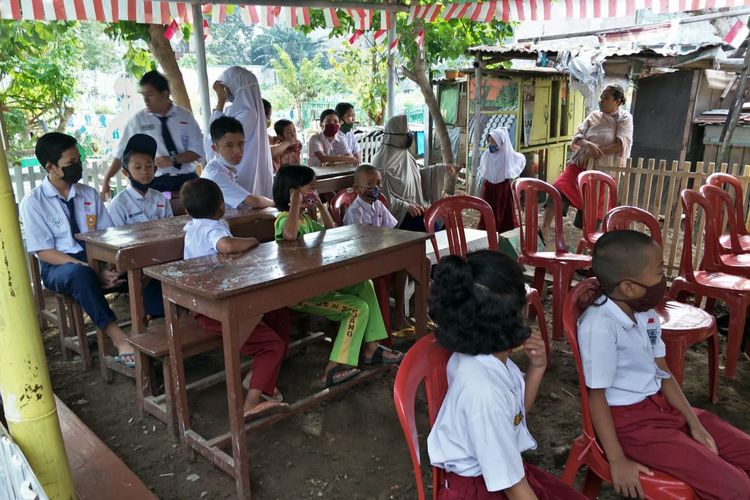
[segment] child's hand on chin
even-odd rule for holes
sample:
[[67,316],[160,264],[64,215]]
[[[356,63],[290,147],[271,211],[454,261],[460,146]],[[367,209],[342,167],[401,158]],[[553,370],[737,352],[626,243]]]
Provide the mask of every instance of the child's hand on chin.
[[537,368],[544,368],[547,364],[545,347],[544,342],[538,333],[533,333],[522,345],[523,349],[530,362],[530,365]]

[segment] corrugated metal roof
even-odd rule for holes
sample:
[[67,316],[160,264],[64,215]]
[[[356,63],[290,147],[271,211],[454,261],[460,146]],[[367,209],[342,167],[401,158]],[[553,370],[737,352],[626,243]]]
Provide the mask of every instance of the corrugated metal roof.
[[721,46],[720,43],[713,42],[701,44],[683,44],[675,46],[655,45],[637,45],[630,43],[620,45],[600,46],[594,46],[578,44],[561,45],[558,40],[558,43],[550,42],[535,44],[485,45],[472,47],[468,49],[469,54],[477,56],[503,56],[497,59],[522,59],[535,58],[541,51],[553,57],[562,52],[578,52],[595,50],[602,58],[621,57],[671,57],[682,56]]

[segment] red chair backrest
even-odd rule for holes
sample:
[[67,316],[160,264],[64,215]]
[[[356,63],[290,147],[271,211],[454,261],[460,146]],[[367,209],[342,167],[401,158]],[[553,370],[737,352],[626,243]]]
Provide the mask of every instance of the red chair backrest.
[[742,186],[738,179],[731,175],[723,173],[712,173],[707,179],[706,184],[725,189],[725,184],[728,185],[733,192],[735,217],[738,222],[738,228],[741,232],[738,234],[749,234],[745,224],[745,215],[743,206],[744,196]]
[[620,206],[612,209],[605,215],[602,226],[602,231],[607,232],[615,230],[619,230],[632,229],[633,224],[642,223],[648,228],[651,238],[661,246],[663,243],[661,228],[656,218],[650,213],[638,207],[626,206]]
[[714,224],[709,222],[715,220],[714,209],[707,199],[698,192],[690,189],[684,189],[681,194],[681,200],[685,217],[683,237],[683,245],[680,264],[680,275],[689,281],[695,282],[693,260],[693,234],[695,226],[696,209],[700,207],[707,222],[705,225],[703,243],[703,257],[700,268],[709,271],[717,271],[721,268],[719,243]]
[[521,223],[519,227],[522,253],[526,258],[538,251],[537,245],[539,225],[538,218],[538,193],[543,192],[552,199],[554,208],[555,243],[556,251],[562,253],[567,252],[563,234],[562,217],[562,199],[558,190],[546,182],[532,178],[518,178],[513,183],[514,205],[518,219]]
[[[334,221],[339,226],[343,225],[343,220],[347,209],[355,200],[358,194],[353,188],[347,188],[340,191],[330,200],[329,205],[331,214]],[[386,208],[389,208],[389,203],[381,191],[378,199],[384,204]]]
[[597,232],[597,222],[602,216],[601,209],[604,205],[605,195],[607,198],[607,212],[617,206],[617,185],[614,179],[610,176],[602,172],[594,170],[589,170],[579,174],[577,178],[577,185],[583,204],[583,236],[586,241],[592,244],[594,243],[592,236]]
[[[714,224],[717,239],[722,234],[725,226],[724,214],[726,211],[728,222],[728,230],[730,238],[731,253],[742,253],[742,249],[739,237],[741,233],[743,224],[739,223],[737,220],[733,201],[729,193],[717,186],[708,184],[701,186],[699,193],[708,200],[709,204],[713,206],[714,210]],[[719,244],[719,251],[721,251],[721,245]]]
[[[578,305],[580,298],[594,292],[598,285],[596,278],[588,278],[577,285],[569,292],[564,303],[563,316],[563,324],[566,337],[576,363],[580,392],[583,434],[588,438],[594,440],[596,436],[591,417],[588,392],[585,379],[577,336],[577,322],[583,312]],[[601,453],[595,444],[597,449],[594,453]]]
[[[427,400],[429,423],[432,428],[448,388],[446,368],[451,352],[440,346],[432,333],[418,340],[407,352],[399,367],[394,384],[394,402],[401,426],[404,433],[413,467],[419,500],[425,500],[424,487],[420,465],[419,442],[415,416],[415,397],[419,385],[424,381]],[[433,466],[433,498],[437,498],[438,493],[444,482],[444,470]]]
[[434,236],[434,228],[439,220],[443,221],[449,244],[449,254],[467,256],[468,250],[463,221],[462,211],[468,209],[478,211],[485,224],[488,240],[488,249],[498,251],[498,243],[496,226],[492,209],[486,201],[477,197],[460,195],[442,199],[432,204],[424,213],[424,221],[427,231],[432,235],[431,239],[436,259],[440,260],[437,243]]

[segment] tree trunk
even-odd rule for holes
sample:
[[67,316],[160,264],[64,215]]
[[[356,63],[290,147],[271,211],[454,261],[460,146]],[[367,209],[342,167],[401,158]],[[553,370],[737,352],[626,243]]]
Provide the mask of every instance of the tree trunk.
[[4,105],[0,100],[0,139],[2,140],[4,148],[7,152],[9,149],[9,144],[10,140],[7,133],[7,128],[5,119],[4,112],[7,108],[6,109]]
[[59,121],[55,131],[59,132],[64,132],[68,121],[75,111],[73,107],[67,106],[63,104],[61,112],[58,113],[58,117]]
[[165,27],[161,25],[149,25],[149,32],[150,38],[148,45],[151,53],[160,65],[166,76],[170,84],[171,95],[174,103],[191,111],[192,111],[189,97],[185,86],[184,79],[169,41],[164,37]]

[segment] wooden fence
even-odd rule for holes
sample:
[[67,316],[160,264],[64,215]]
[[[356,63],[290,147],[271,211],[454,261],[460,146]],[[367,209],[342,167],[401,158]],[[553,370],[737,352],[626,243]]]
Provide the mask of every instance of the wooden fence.
[[[689,162],[668,161],[639,158],[633,166],[633,159],[628,159],[625,166],[613,165],[598,169],[610,175],[618,182],[618,205],[627,205],[639,207],[649,212],[659,220],[661,226],[664,245],[664,259],[667,276],[671,278],[678,275],[683,240],[684,218],[680,194],[685,189],[699,189],[711,173],[722,172],[731,174],[738,178],[743,186],[744,206],[747,207],[750,199],[750,165],[743,166],[697,162],[694,166]],[[696,216],[695,232],[692,239],[695,243],[694,256],[694,266],[698,266],[702,257],[704,219],[700,211]]]

